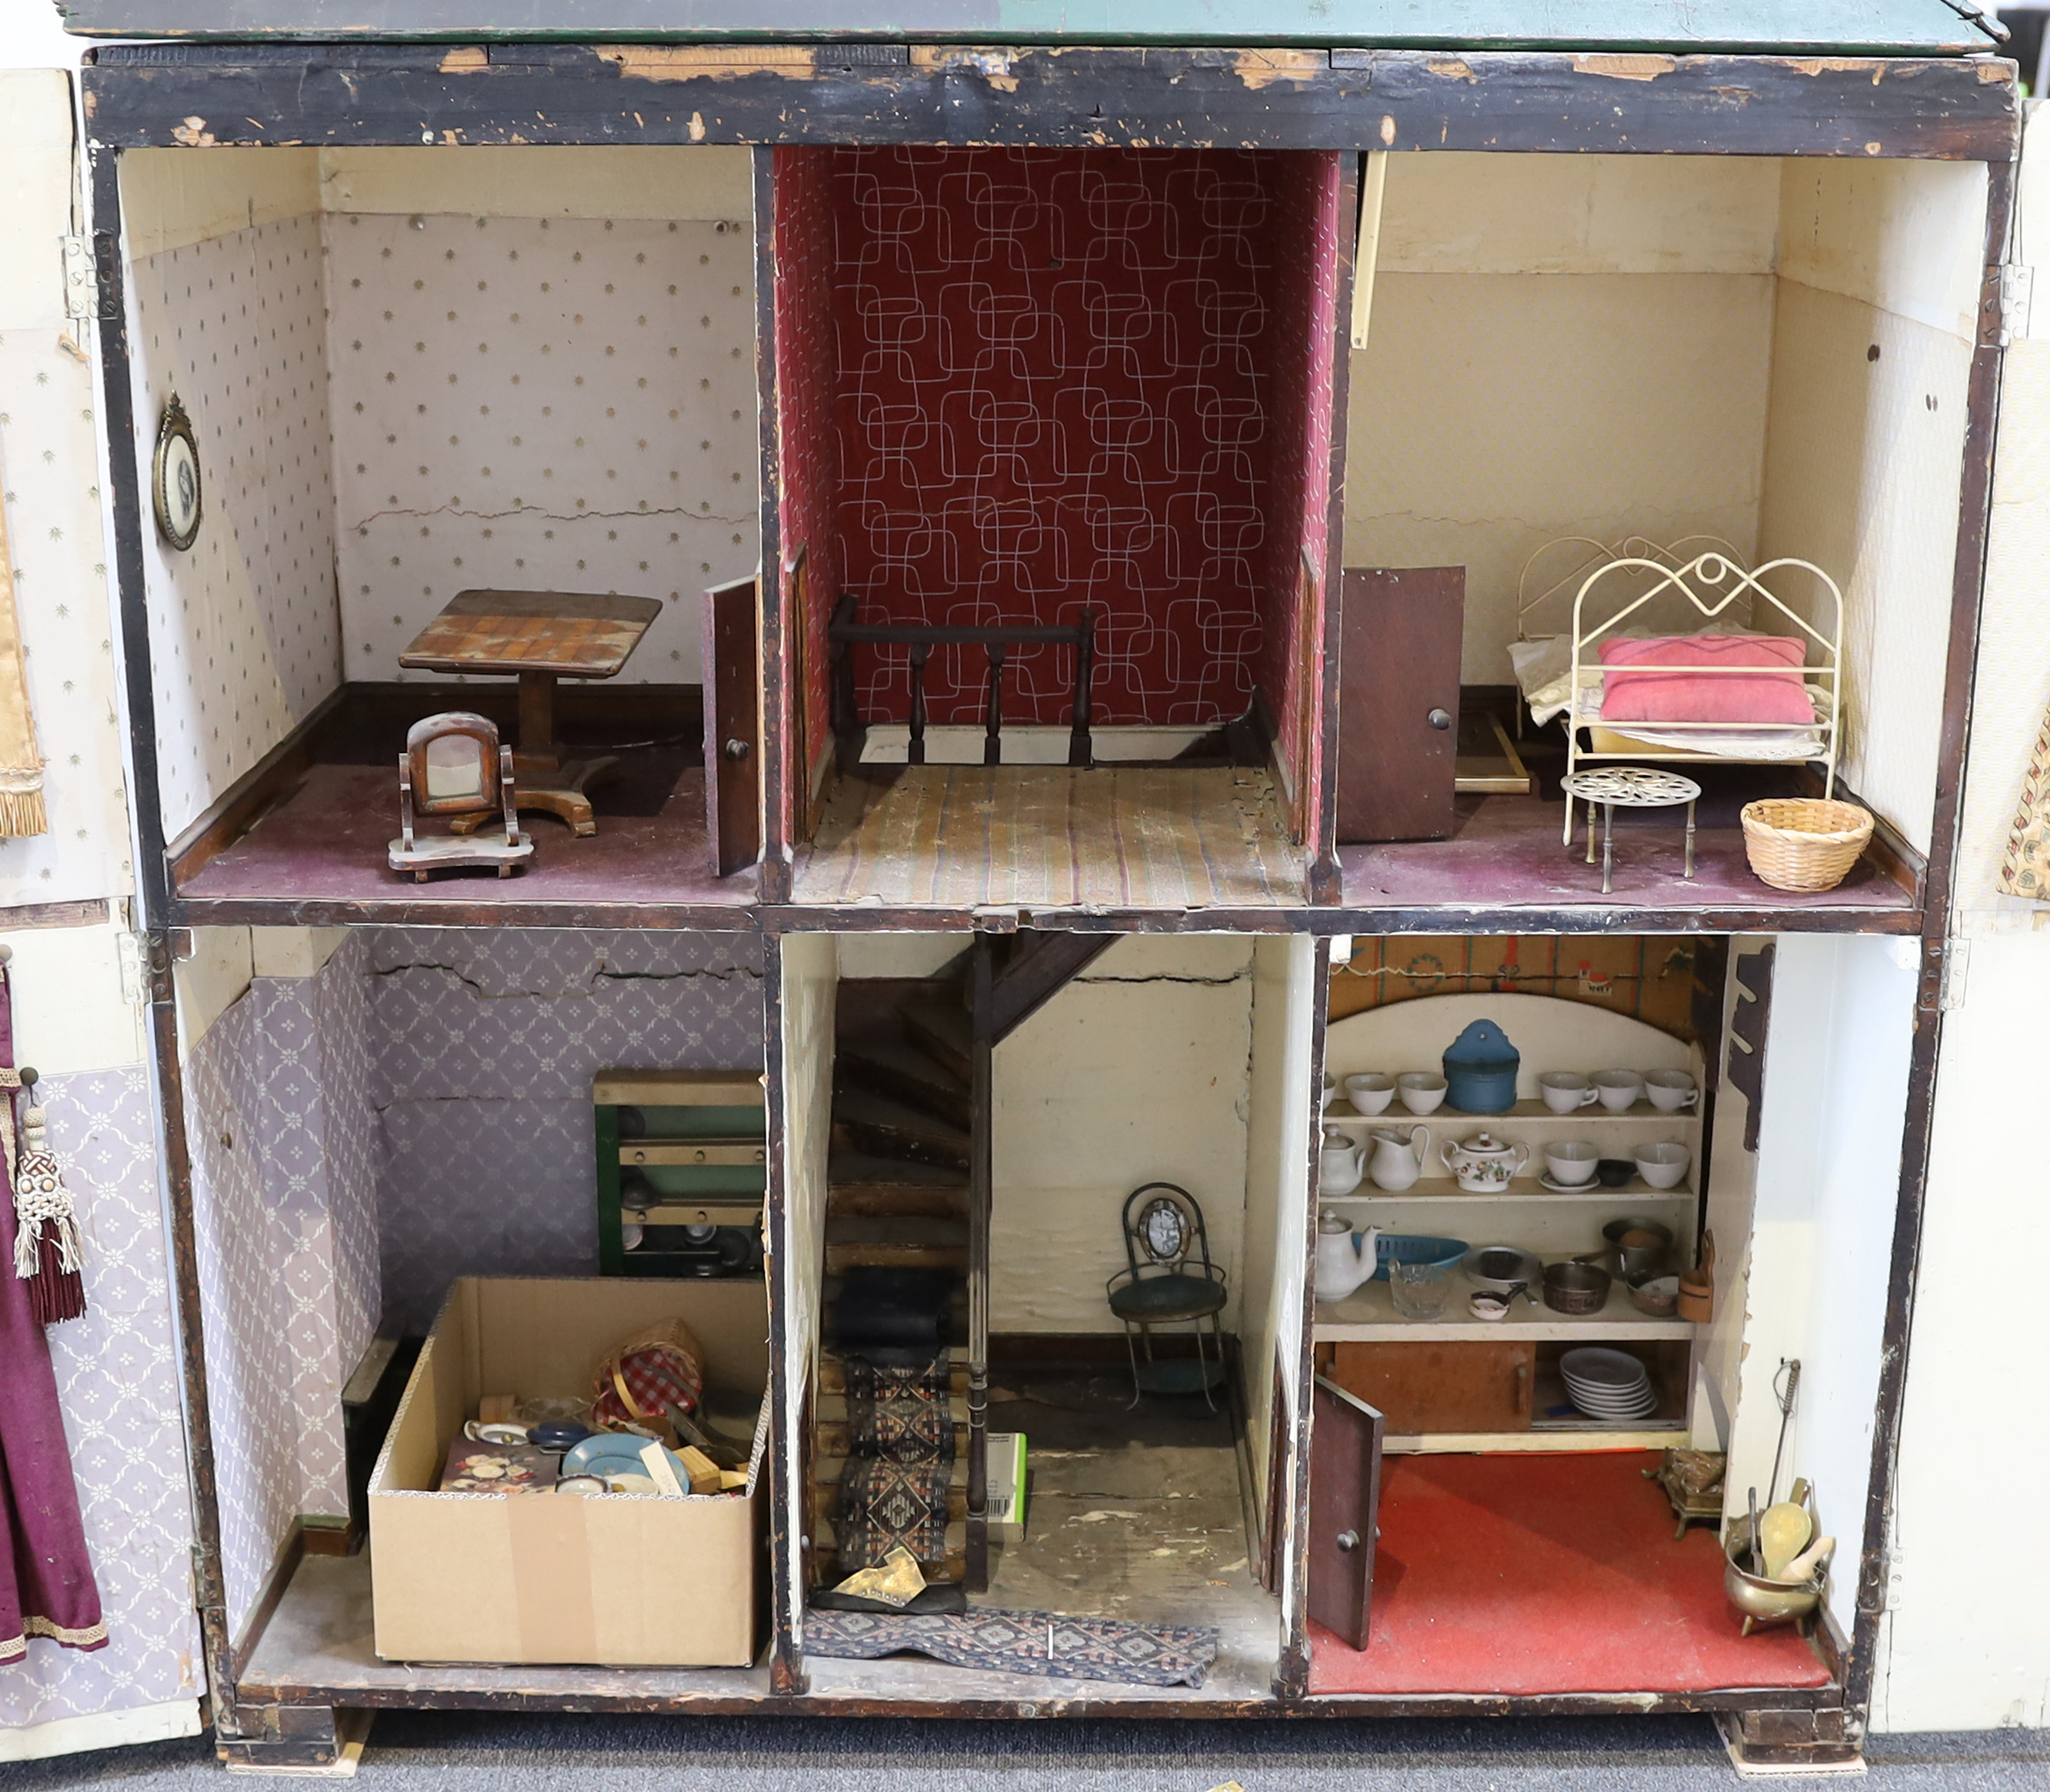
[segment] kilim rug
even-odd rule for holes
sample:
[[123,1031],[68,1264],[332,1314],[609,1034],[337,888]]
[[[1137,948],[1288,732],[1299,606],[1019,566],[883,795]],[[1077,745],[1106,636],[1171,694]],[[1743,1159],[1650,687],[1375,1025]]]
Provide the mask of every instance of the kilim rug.
[[891,1551],[901,1544],[925,1565],[942,1562],[947,1555],[947,1494],[952,1475],[952,1463],[909,1463],[871,1458],[850,1458],[842,1469],[835,1532],[840,1571],[846,1572],[882,1565]]
[[822,1658],[873,1660],[900,1653],[920,1653],[954,1666],[1026,1675],[1199,1687],[1218,1653],[1220,1635],[1215,1628],[1150,1626],[1033,1612],[981,1609],[950,1615],[880,1614],[812,1610],[804,1616],[803,1639],[805,1653]]
[[950,1403],[951,1362],[944,1347],[935,1358],[913,1368],[879,1364],[852,1354],[844,1359],[850,1455],[901,1463],[951,1463],[954,1456],[954,1422]]

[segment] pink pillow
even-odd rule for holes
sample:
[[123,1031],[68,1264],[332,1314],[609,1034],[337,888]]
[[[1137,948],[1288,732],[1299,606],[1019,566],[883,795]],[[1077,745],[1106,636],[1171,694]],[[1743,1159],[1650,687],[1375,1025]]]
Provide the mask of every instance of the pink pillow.
[[[1689,671],[1658,672],[1607,671],[1600,716],[1605,723],[1744,723],[1807,725],[1815,722],[1814,706],[1799,670],[1762,671],[1755,677],[1719,671],[1700,676]],[[1798,638],[1778,635],[1706,635],[1678,637],[1611,638],[1601,644],[1600,657],[1605,668],[1638,666],[1800,668],[1805,661],[1805,643]]]

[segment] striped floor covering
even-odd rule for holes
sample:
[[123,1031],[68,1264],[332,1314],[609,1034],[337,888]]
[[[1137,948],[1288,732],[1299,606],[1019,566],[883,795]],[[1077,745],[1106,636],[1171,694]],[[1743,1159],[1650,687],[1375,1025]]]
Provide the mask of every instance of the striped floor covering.
[[927,765],[909,768],[887,785],[845,779],[830,798],[813,849],[798,865],[794,894],[798,902],[906,905],[1173,908],[1298,905],[1305,900],[1302,855],[1288,838],[1274,782],[1267,771],[1250,769]]

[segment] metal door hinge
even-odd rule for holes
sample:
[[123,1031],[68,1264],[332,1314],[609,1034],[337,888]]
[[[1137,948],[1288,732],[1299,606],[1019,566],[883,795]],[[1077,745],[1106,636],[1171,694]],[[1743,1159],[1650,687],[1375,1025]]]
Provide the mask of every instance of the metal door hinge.
[[98,232],[92,235],[71,234],[61,237],[66,317],[77,320],[109,321],[114,316],[113,296],[117,289],[115,273],[116,241],[111,234]]
[[1965,1006],[1969,957],[1969,941],[1960,939],[1954,939],[1925,950],[1917,1006],[1921,1012],[1931,1014],[1953,1012]]
[[2033,267],[2027,264],[2011,262],[2000,264],[2001,346],[2007,346],[2015,337],[2026,337],[2031,332],[2031,316],[2033,302]]

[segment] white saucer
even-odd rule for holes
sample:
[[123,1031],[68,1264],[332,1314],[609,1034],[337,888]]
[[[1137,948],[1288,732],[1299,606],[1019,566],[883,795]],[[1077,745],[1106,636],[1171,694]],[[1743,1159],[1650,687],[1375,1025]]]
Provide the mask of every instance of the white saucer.
[[1583,1184],[1563,1184],[1554,1180],[1548,1171],[1539,1171],[1538,1179],[1543,1186],[1553,1191],[1564,1193],[1580,1193],[1599,1190],[1602,1187],[1598,1178],[1592,1176]]

